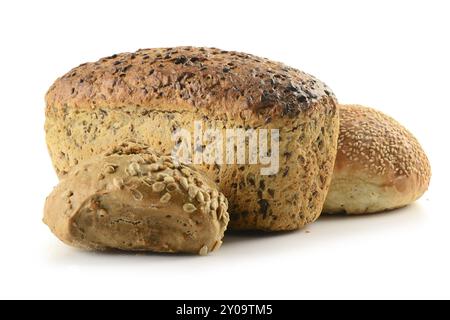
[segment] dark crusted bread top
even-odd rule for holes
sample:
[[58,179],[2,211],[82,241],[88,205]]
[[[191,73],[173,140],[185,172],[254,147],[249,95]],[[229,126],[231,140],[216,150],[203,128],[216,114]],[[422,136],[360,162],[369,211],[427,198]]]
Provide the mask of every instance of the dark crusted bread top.
[[47,111],[52,108],[57,110],[61,108],[94,108],[105,107],[114,108],[132,105],[154,109],[165,108],[169,105],[180,106],[187,108],[207,108],[214,112],[224,112],[235,115],[247,110],[251,113],[263,114],[267,117],[278,116],[293,117],[310,108],[322,98],[328,97],[334,102],[334,96],[330,89],[320,81],[310,75],[277,62],[247,54],[210,48],[176,47],[177,48],[145,49],[132,53],[123,53],[104,58],[94,63],[85,63],[72,70],[54,82],[46,96]]

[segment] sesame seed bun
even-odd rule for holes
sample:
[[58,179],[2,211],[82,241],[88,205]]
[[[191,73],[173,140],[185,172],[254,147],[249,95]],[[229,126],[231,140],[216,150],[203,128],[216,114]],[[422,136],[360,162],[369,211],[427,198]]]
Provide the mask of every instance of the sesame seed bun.
[[342,105],[340,109],[340,132],[338,144],[338,151],[331,186],[324,207],[324,212],[331,213],[363,214],[380,212],[406,206],[421,197],[427,189],[429,185],[431,174],[430,164],[424,151],[414,136],[394,119],[380,112],[370,108],[358,105]]

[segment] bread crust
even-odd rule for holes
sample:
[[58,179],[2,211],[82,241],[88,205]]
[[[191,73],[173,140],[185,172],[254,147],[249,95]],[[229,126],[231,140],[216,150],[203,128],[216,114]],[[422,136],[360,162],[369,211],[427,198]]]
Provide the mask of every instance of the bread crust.
[[340,131],[337,156],[331,186],[323,210],[328,213],[338,213],[357,214],[374,213],[393,209],[405,206],[420,198],[428,188],[431,176],[430,164],[424,151],[415,137],[405,128],[394,119],[374,109],[358,105],[341,105],[340,110]]
[[178,47],[174,48],[144,49],[133,53],[123,53],[104,58],[96,62],[83,64],[75,68],[57,80],[46,93],[47,112],[55,112],[59,109],[69,108],[88,109],[105,107],[112,108],[119,108],[125,105],[133,105],[154,110],[170,110],[169,106],[176,106],[177,111],[198,108],[207,109],[209,113],[226,114],[232,117],[240,116],[241,112],[262,115],[266,121],[270,121],[271,117],[294,117],[303,111],[311,108],[324,97],[334,98],[332,91],[323,83],[310,75],[277,62],[244,53],[213,48]]
[[169,154],[175,145],[171,135],[176,128],[184,128],[193,133],[193,121],[202,120],[205,129],[219,129],[224,133],[227,128],[260,129],[280,129],[280,173],[270,176],[261,176],[260,171],[262,165],[216,165],[202,164],[193,166],[215,181],[230,203],[231,220],[230,227],[236,229],[257,229],[271,231],[298,229],[319,218],[330,182],[336,153],[339,117],[335,97],[327,87],[312,76],[279,63],[242,53],[221,51],[217,49],[182,47],[183,48],[141,50],[135,53],[120,54],[78,67],[56,81],[47,94],[46,123],[47,144],[57,173],[61,178],[76,164],[130,139],[149,146],[160,154]]
[[78,247],[97,250],[116,249],[131,251],[176,252],[206,254],[220,247],[229,220],[228,203],[223,194],[219,193],[214,183],[187,166],[174,164],[171,158],[158,155],[145,147],[130,143],[125,143],[104,155],[91,158],[72,168],[47,199],[44,212],[44,221],[58,238],[67,244]]

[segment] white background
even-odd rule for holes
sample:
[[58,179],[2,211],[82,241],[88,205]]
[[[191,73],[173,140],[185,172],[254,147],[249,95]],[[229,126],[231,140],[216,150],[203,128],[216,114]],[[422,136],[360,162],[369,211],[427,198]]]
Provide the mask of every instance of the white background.
[[[0,298],[203,298],[267,298],[450,298],[450,213],[448,207],[448,134],[450,54],[449,44],[450,10],[448,1],[243,1],[77,1],[0,1],[0,130],[1,144],[0,167]],[[211,46],[252,53],[280,61],[313,74],[330,85],[342,103],[359,103],[373,106],[393,116],[413,132],[422,143],[432,162],[433,176],[431,188],[421,200],[408,208],[389,213],[363,217],[325,217],[301,231],[284,234],[228,234],[221,250],[207,257],[158,255],[112,254],[96,254],[70,248],[60,243],[41,221],[44,199],[57,182],[45,145],[44,134],[44,93],[56,78],[81,63],[116,53],[148,47],[161,47],[179,45]]]

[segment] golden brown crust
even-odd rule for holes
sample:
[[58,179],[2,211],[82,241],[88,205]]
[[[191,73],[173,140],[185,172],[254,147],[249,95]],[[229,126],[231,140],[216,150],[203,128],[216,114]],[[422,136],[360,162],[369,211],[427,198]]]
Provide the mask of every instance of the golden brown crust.
[[163,99],[167,104],[176,104],[178,109],[205,108],[214,113],[226,113],[233,116],[239,116],[242,111],[261,115],[269,121],[271,117],[284,116],[292,117],[309,108],[316,102],[325,97],[335,98],[330,89],[312,76],[282,64],[248,54],[211,48],[177,47],[175,48],[145,49],[132,53],[124,53],[101,59],[94,63],[82,64],[57,80],[49,90],[46,96],[47,108],[98,108],[106,106],[110,108],[121,107],[125,105],[134,105],[157,110],[164,109],[164,105],[158,102]]
[[430,165],[426,155],[416,138],[406,129],[391,117],[373,109],[357,105],[342,105],[340,109],[340,130],[336,162],[330,190],[323,211],[332,213],[341,212],[352,214],[372,213],[402,207],[418,199],[428,188],[431,175]]
[[101,156],[94,157],[75,166],[54,190],[47,199],[44,212],[44,221],[56,236],[67,244],[88,249],[114,249],[140,251],[197,253],[203,255],[220,247],[229,218],[227,210],[228,203],[224,196],[216,190],[216,186],[202,175],[186,166],[174,164],[170,157],[160,156],[145,147],[130,143],[126,143]]

